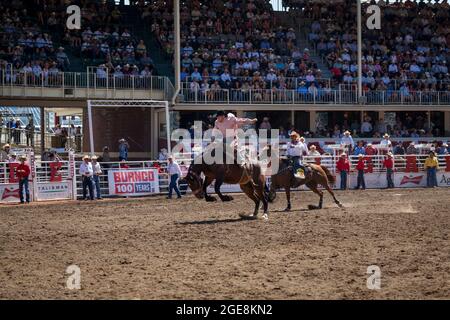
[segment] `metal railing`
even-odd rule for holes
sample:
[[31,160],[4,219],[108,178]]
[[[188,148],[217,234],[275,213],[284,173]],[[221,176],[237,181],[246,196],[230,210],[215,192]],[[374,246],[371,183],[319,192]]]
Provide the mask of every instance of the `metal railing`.
[[169,86],[170,82],[167,77],[159,76],[123,75],[119,76],[112,74],[101,74],[89,72],[42,72],[38,74],[31,72],[26,72],[19,70],[12,71],[3,69],[0,72],[0,85],[3,93],[5,89],[16,88],[43,88],[80,89],[84,89],[95,90],[100,89],[114,91],[120,90],[137,91],[147,91],[151,94],[155,91],[162,91],[165,100],[170,99],[171,92]]
[[[226,104],[232,103],[245,104],[358,104],[358,98],[356,90],[339,90],[317,89],[305,91],[291,90],[281,90],[273,88],[274,89],[212,89],[206,90],[196,89],[182,89],[180,103],[211,104],[217,103]],[[364,93],[365,101],[361,102],[368,105],[390,105],[394,104],[405,105],[413,104],[426,105],[450,105],[450,91],[418,91],[414,92],[396,91],[370,91]]]

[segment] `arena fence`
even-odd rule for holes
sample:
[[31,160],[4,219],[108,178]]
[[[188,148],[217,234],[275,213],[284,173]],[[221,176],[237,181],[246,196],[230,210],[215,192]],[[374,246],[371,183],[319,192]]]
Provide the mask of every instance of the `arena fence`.
[[[167,161],[144,161],[114,162],[101,163],[102,173],[99,177],[101,197],[131,197],[167,194],[169,181],[166,169]],[[51,162],[36,160],[34,154],[31,149],[21,149],[31,167],[30,190],[32,201],[69,200],[82,199],[82,178],[79,172],[81,162],[75,161],[74,154],[70,151],[68,160]],[[424,169],[424,163],[427,156],[422,154],[394,156],[394,171],[393,178],[395,187],[403,188],[426,187],[426,173]],[[5,163],[0,163],[0,203],[15,203],[19,202],[18,180],[15,172],[18,163]],[[367,188],[379,189],[387,187],[386,170],[383,165],[385,155],[376,155],[374,156],[365,156],[365,179]],[[340,189],[340,175],[335,168],[340,154],[316,156],[304,157],[304,162],[320,164],[328,168],[336,178],[333,188]],[[439,166],[437,177],[439,187],[450,187],[450,155],[438,156]],[[347,177],[347,186],[351,188],[355,187],[357,174],[355,167],[358,161],[358,156],[350,156],[351,170]],[[180,155],[177,159],[184,176],[193,158],[188,155]],[[232,192],[241,192],[239,186],[224,184],[221,189],[223,193]],[[182,193],[188,192],[188,188],[185,182],[180,178],[179,186]],[[270,184],[270,168],[266,172],[267,180]],[[207,191],[214,193],[212,185]],[[303,187],[299,189],[307,189]]]

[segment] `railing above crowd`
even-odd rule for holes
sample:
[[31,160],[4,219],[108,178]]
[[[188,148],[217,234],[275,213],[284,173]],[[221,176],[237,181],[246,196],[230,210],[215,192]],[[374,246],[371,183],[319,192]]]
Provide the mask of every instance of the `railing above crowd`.
[[401,91],[369,91],[363,93],[363,101],[358,99],[358,95],[356,90],[344,90],[316,89],[304,92],[297,90],[290,90],[271,88],[273,89],[211,89],[205,90],[181,89],[181,95],[180,102],[190,104],[228,104],[232,103],[239,104],[356,104],[361,103],[371,105],[409,105],[413,104],[424,105],[450,105],[450,91],[413,91],[409,92]]
[[[231,103],[240,104],[352,104],[385,105],[406,105],[410,104],[427,105],[450,105],[450,91],[423,91],[405,90],[395,86],[391,89],[382,91],[367,91],[363,93],[363,100],[359,99],[355,85],[340,85],[338,89],[332,89],[333,79],[315,79],[326,86],[297,88],[297,83],[302,80],[298,78],[287,79],[293,85],[287,86],[298,89],[279,89],[274,82],[270,82],[267,89],[250,89],[240,88],[236,89],[220,88],[215,89],[191,88],[187,82],[183,82],[178,101],[179,103],[196,104],[227,104]],[[99,90],[114,92],[121,90],[148,92],[153,98],[153,92],[160,92],[159,99],[171,100],[175,88],[167,77],[134,75],[125,75],[117,76],[113,74],[105,73],[100,75],[95,72],[50,72],[37,75],[31,72],[0,70],[0,87],[4,96],[12,93],[6,89],[19,88],[59,88],[65,90],[88,89],[89,92]],[[41,90],[41,94],[45,97],[45,92]]]
[[101,74],[94,72],[49,72],[37,74],[30,72],[24,72],[20,70],[0,70],[0,85],[4,95],[8,92],[4,89],[19,87],[22,88],[48,88],[75,89],[106,90],[113,92],[117,90],[142,91],[148,92],[152,95],[153,92],[162,92],[161,99],[168,100],[172,98],[173,90],[173,86],[167,77],[159,76],[129,75],[123,75],[119,76],[107,73]]

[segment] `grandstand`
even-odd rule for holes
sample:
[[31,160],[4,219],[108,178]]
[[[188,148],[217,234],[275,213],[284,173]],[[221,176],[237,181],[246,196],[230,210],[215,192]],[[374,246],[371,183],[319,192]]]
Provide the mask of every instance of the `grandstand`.
[[[336,142],[345,130],[351,130],[354,137],[377,143],[386,131],[394,141],[444,142],[450,134],[450,77],[449,28],[450,6],[448,1],[364,1],[362,5],[363,22],[367,6],[376,3],[381,9],[382,30],[368,30],[363,23],[361,57],[361,95],[358,86],[357,1],[288,0],[272,1],[267,0],[103,1],[84,0],[70,2],[81,7],[81,30],[69,30],[66,26],[66,5],[64,1],[0,1],[0,108],[33,108],[35,152],[40,153],[49,148],[63,148],[54,128],[65,120],[80,119],[79,152],[91,151],[87,109],[87,100],[140,100],[169,101],[171,105],[171,128],[190,128],[195,120],[203,120],[205,127],[210,125],[216,110],[224,109],[242,116],[257,117],[260,125],[264,117],[269,117],[272,128],[281,128],[283,133],[295,129],[308,137],[310,142]],[[130,142],[130,157],[136,159],[155,158],[161,148],[166,146],[166,120],[164,108],[120,108],[111,106],[93,109],[92,117],[95,152],[101,154],[103,146],[109,146],[113,156],[117,156],[118,140],[125,137]],[[10,116],[2,115],[2,126],[6,129]],[[179,15],[174,15],[174,3],[180,3]],[[175,21],[179,22],[179,41],[176,31]],[[9,139],[4,135],[1,144]]]

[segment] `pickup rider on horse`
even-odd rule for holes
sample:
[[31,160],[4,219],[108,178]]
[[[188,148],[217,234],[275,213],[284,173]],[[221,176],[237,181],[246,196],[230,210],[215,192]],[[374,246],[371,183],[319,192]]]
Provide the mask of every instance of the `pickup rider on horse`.
[[308,154],[308,150],[306,145],[302,140],[297,132],[293,131],[290,135],[291,141],[287,143],[287,157],[291,159],[293,164],[293,173],[296,178],[305,179],[305,168],[302,163],[302,159],[304,155]]

